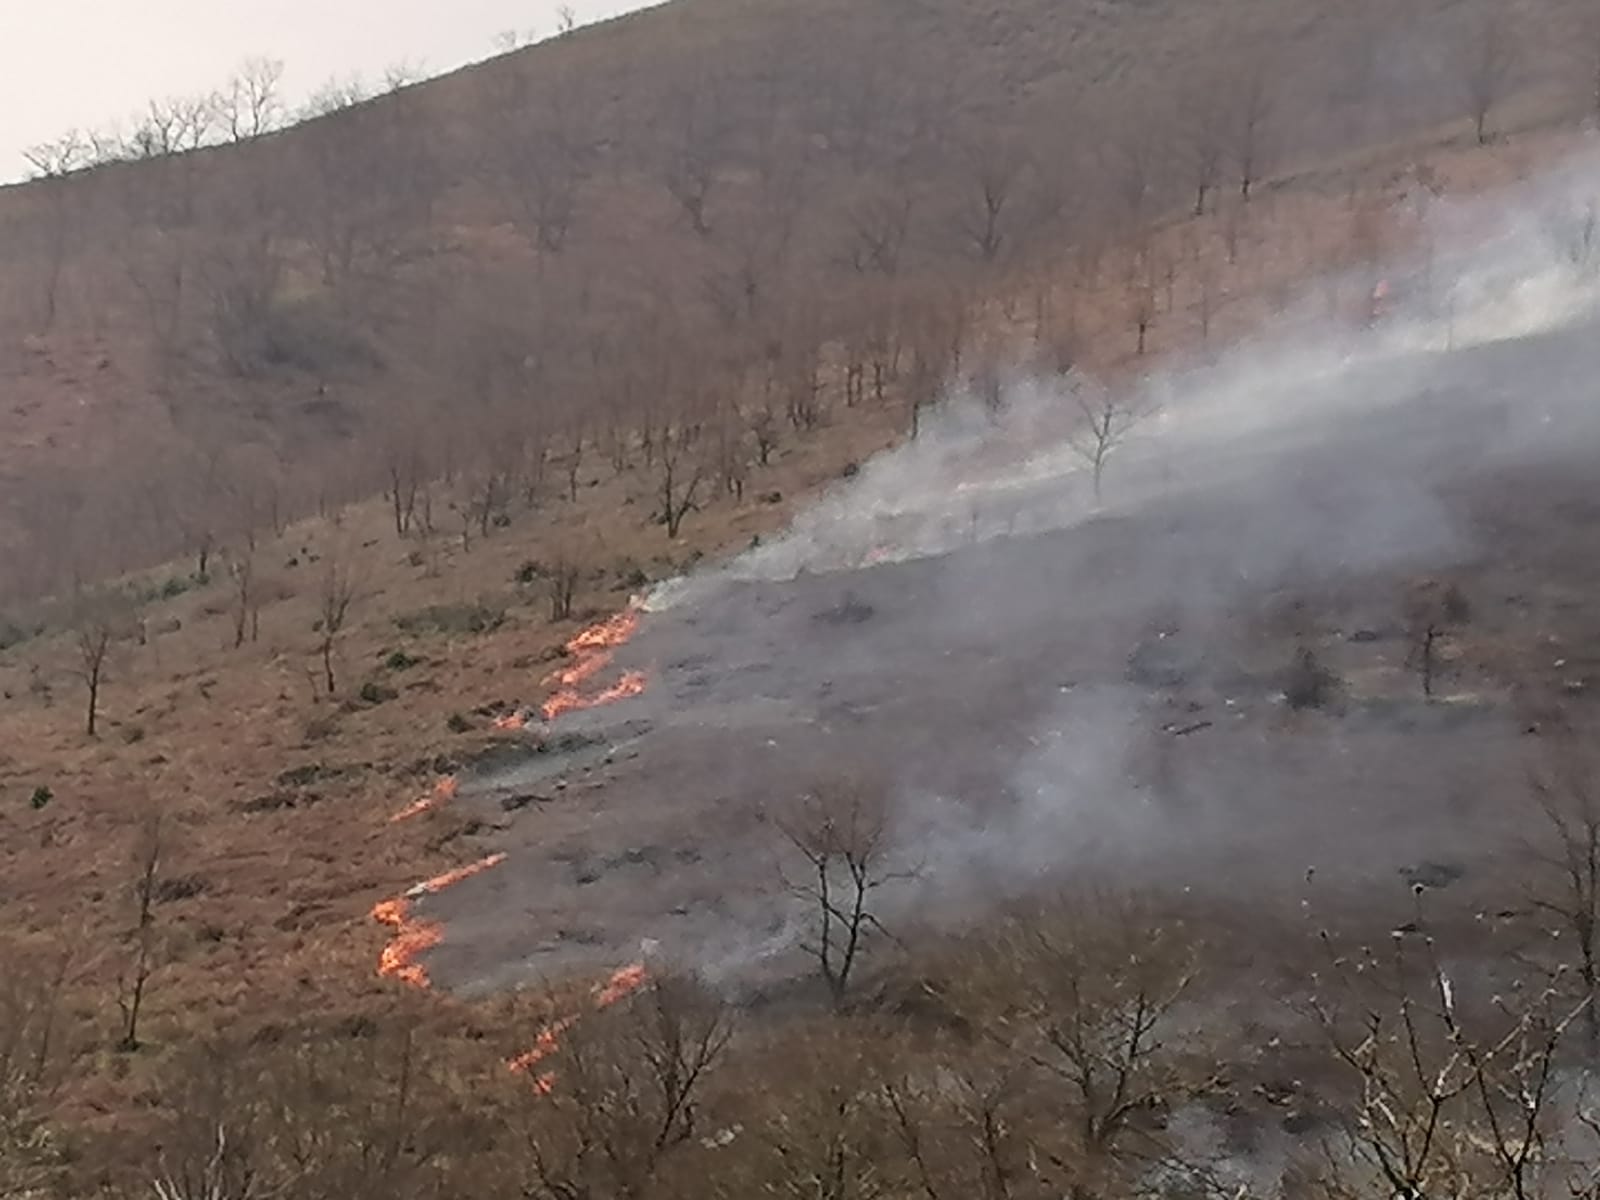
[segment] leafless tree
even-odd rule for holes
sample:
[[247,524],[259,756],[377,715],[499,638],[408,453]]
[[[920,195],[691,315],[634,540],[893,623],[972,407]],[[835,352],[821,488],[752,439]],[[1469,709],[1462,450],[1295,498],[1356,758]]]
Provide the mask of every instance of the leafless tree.
[[238,142],[261,137],[276,130],[282,124],[285,114],[281,92],[284,63],[280,60],[263,57],[251,57],[244,61],[219,98],[220,118],[230,141]]
[[493,160],[518,222],[540,251],[558,253],[565,247],[578,212],[580,192],[593,173],[597,156],[596,112],[593,99],[579,92],[569,77],[539,79],[537,90],[531,88],[525,71],[514,74],[514,86],[501,95],[497,123],[499,134],[492,143]]
[[1410,588],[1405,599],[1405,620],[1409,647],[1408,663],[1417,671],[1425,697],[1433,697],[1437,669],[1439,644],[1452,630],[1466,623],[1471,618],[1471,604],[1458,584],[1427,580]]
[[51,1170],[43,1111],[56,1083],[62,1038],[60,1029],[64,991],[72,961],[72,947],[66,946],[51,955],[8,939],[0,941],[0,1195],[24,1197],[45,1193]]
[[711,232],[709,205],[728,151],[728,114],[725,84],[717,77],[708,76],[682,89],[668,104],[662,118],[668,123],[662,134],[662,160],[660,170],[662,182],[683,211],[695,233],[706,238]]
[[248,549],[229,555],[228,572],[233,585],[233,645],[235,649],[241,648],[247,637],[253,643],[258,639],[260,610],[262,601],[256,567],[256,555]]
[[97,734],[100,697],[115,644],[129,633],[135,617],[133,606],[125,594],[111,589],[98,590],[80,590],[71,604],[71,624],[76,660],[75,671],[85,687],[85,732],[90,738]]
[[1193,200],[1192,212],[1197,217],[1204,215],[1221,179],[1227,156],[1231,113],[1228,105],[1230,81],[1219,72],[1203,71],[1189,81],[1180,93],[1178,118]]
[[1600,795],[1595,786],[1591,758],[1573,735],[1557,733],[1552,760],[1534,773],[1530,785],[1545,822],[1544,836],[1530,839],[1530,854],[1539,871],[1530,894],[1533,907],[1551,918],[1571,941],[1562,940],[1562,954],[1577,959],[1573,964],[1579,986],[1577,998],[1582,1001],[1590,1062],[1600,1061]]
[[[968,942],[944,970],[935,992],[985,1038],[992,1055],[973,1079],[975,1115],[982,1130],[984,1109],[997,1113],[1010,1089],[1020,1088],[1036,1119],[1023,1130],[1030,1139],[1031,1186],[1045,1185],[1045,1194],[1085,1197],[1116,1195],[1152,1165],[1179,1166],[1179,1152],[1151,1114],[1213,1090],[1219,1071],[1214,1052],[1178,1034],[1177,1014],[1195,987],[1200,956],[1192,932],[1154,908],[1115,896],[1076,893],[1018,910]],[[1016,1161],[997,1143],[988,1170]]]
[[156,967],[158,940],[154,909],[158,899],[165,846],[165,823],[161,812],[152,808],[140,822],[132,852],[131,865],[133,870],[132,895],[135,920],[130,936],[132,944],[129,959],[117,977],[117,1003],[121,1016],[121,1031],[117,1048],[125,1053],[140,1049],[139,1028],[149,981]]
[[1250,50],[1240,64],[1231,88],[1231,131],[1232,159],[1238,181],[1240,201],[1248,202],[1261,173],[1267,149],[1267,138],[1274,105],[1274,84],[1270,73],[1269,50]]
[[90,164],[90,145],[78,130],[72,130],[55,140],[30,147],[24,152],[38,186],[47,190],[49,217],[49,233],[45,241],[48,255],[44,286],[43,328],[47,331],[53,328],[56,320],[61,282],[77,209],[80,202],[78,191],[66,181]]
[[959,218],[959,227],[964,238],[983,262],[994,263],[1009,244],[1011,236],[1007,213],[1014,207],[1018,190],[1028,165],[1027,157],[1020,146],[1001,138],[980,135],[971,142],[962,155],[966,177],[965,198]]
[[792,813],[779,822],[779,830],[800,861],[800,869],[788,883],[790,892],[810,910],[811,932],[804,943],[805,952],[813,958],[835,1004],[842,1004],[870,941],[889,933],[876,912],[882,890],[915,876],[915,869],[897,862],[888,834],[887,798],[881,784],[862,776],[831,779],[806,795]]
[[1107,462],[1146,414],[1132,401],[1119,395],[1112,389],[1069,374],[1065,383],[1079,419],[1068,439],[1069,446],[1091,469],[1095,502],[1099,505],[1103,494],[1103,477]]
[[1569,1029],[1588,1002],[1570,1003],[1558,986],[1538,985],[1491,997],[1487,1006],[1451,977],[1422,919],[1418,935],[1397,936],[1387,953],[1360,947],[1336,958],[1319,977],[1310,1006],[1349,1082],[1345,1153],[1332,1164],[1344,1187],[1364,1192],[1375,1183],[1394,1195],[1420,1197],[1458,1194],[1469,1181],[1488,1194],[1531,1200],[1569,1182],[1569,1165],[1560,1149],[1558,1071]]
[[635,1200],[652,1195],[675,1157],[697,1148],[699,1102],[729,1045],[732,1029],[727,1009],[701,989],[685,981],[669,978],[650,981],[632,997],[568,1023],[552,1058],[548,1086],[529,1095],[527,1109],[527,1160],[522,1193],[534,1200],[569,1200],[573,1197],[612,1196]]
[[1490,121],[1494,110],[1505,97],[1513,85],[1520,52],[1516,13],[1506,5],[1487,5],[1473,20],[1459,49],[1459,68],[1462,88],[1478,145],[1486,145],[1490,139]]
[[336,690],[334,653],[339,635],[345,626],[351,608],[359,594],[358,583],[351,563],[342,551],[335,549],[325,553],[318,595],[318,618],[315,628],[319,636],[318,651],[327,693],[331,696]]

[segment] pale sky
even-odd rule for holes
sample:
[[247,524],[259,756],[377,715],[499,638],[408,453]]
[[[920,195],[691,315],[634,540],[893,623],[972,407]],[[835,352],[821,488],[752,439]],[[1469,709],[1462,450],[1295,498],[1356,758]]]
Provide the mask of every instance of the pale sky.
[[[127,125],[149,99],[204,92],[221,86],[245,57],[262,56],[283,60],[286,97],[296,106],[329,77],[359,74],[369,87],[380,83],[387,67],[404,61],[433,75],[495,53],[494,36],[510,28],[545,38],[556,31],[560,0],[0,0],[0,182],[27,175],[23,149],[72,129]],[[643,0],[568,0],[581,24],[644,6]]]

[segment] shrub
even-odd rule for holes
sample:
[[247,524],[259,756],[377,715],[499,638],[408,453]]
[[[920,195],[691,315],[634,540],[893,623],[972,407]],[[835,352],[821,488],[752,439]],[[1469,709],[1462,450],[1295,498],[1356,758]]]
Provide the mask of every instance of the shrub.
[[374,681],[369,680],[362,685],[358,694],[361,701],[369,705],[377,705],[396,698],[398,693]]
[[457,712],[451,714],[446,722],[447,728],[451,733],[462,734],[469,732],[472,726],[468,718]]
[[498,628],[505,620],[505,609],[482,602],[469,604],[435,605],[395,619],[400,631],[413,635],[429,633],[442,634],[482,634]]
[[1287,704],[1296,711],[1324,708],[1335,700],[1339,692],[1340,682],[1338,675],[1323,663],[1312,649],[1301,647],[1287,673],[1283,689]]
[[41,785],[34,788],[30,798],[30,806],[34,811],[43,810],[54,798],[52,789],[45,785]]
[[384,661],[385,666],[389,671],[402,672],[420,664],[423,660],[402,650],[395,650],[388,655]]

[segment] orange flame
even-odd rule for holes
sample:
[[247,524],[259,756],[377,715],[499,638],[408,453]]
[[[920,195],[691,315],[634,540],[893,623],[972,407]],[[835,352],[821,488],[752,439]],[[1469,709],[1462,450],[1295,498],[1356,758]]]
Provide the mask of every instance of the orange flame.
[[640,620],[639,612],[631,607],[576,634],[566,645],[569,652],[576,653],[584,650],[617,647],[627,642],[637,630]]
[[547,677],[544,682],[558,689],[542,706],[542,716],[548,721],[566,712],[598,706],[639,694],[646,688],[646,676],[638,671],[626,673],[619,682],[592,696],[583,696],[578,689],[611,663],[613,649],[625,643],[636,631],[641,620],[637,608],[631,607],[621,613],[580,631],[566,643],[566,649],[575,661]]
[[506,859],[505,853],[494,853],[476,862],[458,867],[415,885],[405,893],[406,898],[415,898],[423,895],[436,893],[498,865]]
[[393,899],[376,904],[370,913],[373,919],[394,929],[394,935],[381,952],[377,974],[383,978],[393,978],[414,987],[425,989],[431,985],[425,968],[416,960],[420,955],[438,945],[443,940],[443,928],[438,923],[413,918],[408,900]]
[[580,696],[575,690],[564,690],[551,697],[543,706],[544,718],[550,720],[565,712],[596,707],[640,694],[647,688],[647,678],[642,672],[634,671],[627,673],[615,684],[589,697]]
[[377,973],[381,978],[393,978],[414,987],[425,989],[432,985],[426,970],[417,960],[424,953],[442,943],[444,931],[440,923],[415,917],[410,909],[412,899],[439,891],[499,864],[507,856],[498,852],[479,861],[444,873],[414,886],[401,897],[379,902],[370,910],[372,919],[395,930],[392,938],[381,952]]
[[[560,1036],[574,1025],[579,1018],[578,1014],[570,1014],[546,1024],[539,1032],[531,1049],[509,1060],[506,1067],[514,1073],[526,1072],[559,1050]],[[605,983],[594,988],[594,1006],[597,1010],[609,1007],[636,991],[647,981],[648,973],[644,963],[634,963],[616,970]],[[554,1084],[555,1072],[544,1072],[533,1079],[533,1085],[540,1094],[549,1094]]]
[[596,1008],[606,1008],[631,994],[644,984],[647,978],[647,971],[644,963],[634,963],[616,971],[596,995]]
[[511,731],[520,730],[526,727],[527,721],[526,715],[519,710],[497,717],[492,724],[492,728],[498,731]]
[[422,797],[391,817],[391,824],[412,818],[453,798],[456,794],[459,780],[453,775],[445,775],[437,780],[432,792]]

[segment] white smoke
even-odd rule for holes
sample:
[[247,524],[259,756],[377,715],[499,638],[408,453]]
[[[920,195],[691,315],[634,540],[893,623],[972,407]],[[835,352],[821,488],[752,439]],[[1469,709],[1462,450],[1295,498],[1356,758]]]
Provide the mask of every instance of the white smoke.
[[1317,283],[1265,333],[1238,344],[1213,363],[1167,365],[1120,391],[1124,407],[1146,415],[1110,457],[1104,501],[1096,505],[1085,460],[1072,444],[1073,393],[1098,384],[1080,376],[1040,377],[1018,370],[1004,383],[1002,411],[992,416],[954,385],[937,415],[916,439],[879,455],[797,517],[787,533],[707,572],[663,582],[646,597],[645,608],[656,612],[706,594],[733,580],[773,580],[942,554],[962,545],[1074,526],[1093,516],[1131,512],[1155,494],[1212,485],[1219,462],[1238,457],[1241,470],[1254,471],[1260,459],[1236,450],[1316,438],[1329,423],[1345,422],[1410,401],[1438,358],[1466,348],[1545,334],[1590,318],[1600,303],[1600,152],[1588,149],[1538,178],[1487,196],[1432,205],[1425,232],[1428,252],[1392,266],[1393,308],[1373,329],[1336,328],[1318,316]]

